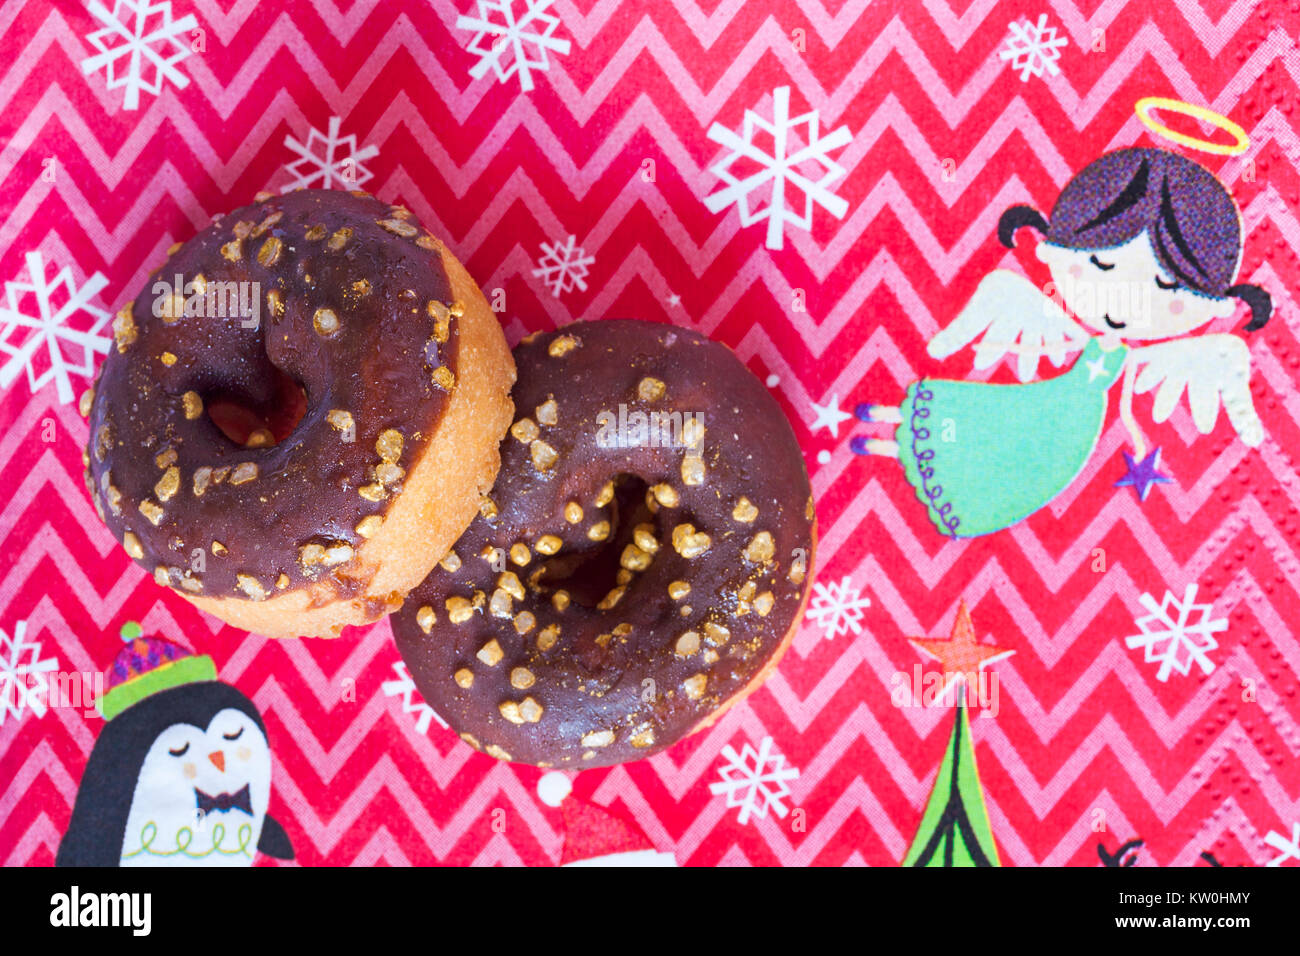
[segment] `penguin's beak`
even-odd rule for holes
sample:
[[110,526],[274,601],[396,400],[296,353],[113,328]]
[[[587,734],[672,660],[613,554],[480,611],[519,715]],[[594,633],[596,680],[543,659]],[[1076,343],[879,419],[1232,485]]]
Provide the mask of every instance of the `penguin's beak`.
[[216,766],[219,772],[224,772],[225,760],[225,756],[224,751],[220,750],[209,753],[208,758],[213,765]]

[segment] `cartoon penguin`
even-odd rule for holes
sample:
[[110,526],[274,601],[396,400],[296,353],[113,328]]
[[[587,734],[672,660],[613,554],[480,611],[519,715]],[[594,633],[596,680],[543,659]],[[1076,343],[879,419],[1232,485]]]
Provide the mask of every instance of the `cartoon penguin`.
[[57,866],[251,865],[256,851],[281,859],[293,859],[293,850],[283,827],[267,813],[270,793],[271,759],[264,724],[254,704],[234,687],[219,681],[213,660],[157,638],[142,638],[139,625],[130,621],[121,631],[125,644],[107,675],[99,706],[106,723],[90,755],[67,831],[56,855]]

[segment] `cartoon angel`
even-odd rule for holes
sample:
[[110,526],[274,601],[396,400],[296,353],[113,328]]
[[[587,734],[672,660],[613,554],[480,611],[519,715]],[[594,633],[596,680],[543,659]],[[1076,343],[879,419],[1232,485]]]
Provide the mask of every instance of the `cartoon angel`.
[[[1165,422],[1185,391],[1194,424],[1203,435],[1213,431],[1221,403],[1243,443],[1259,446],[1264,434],[1249,391],[1250,357],[1245,341],[1232,334],[1194,334],[1214,319],[1231,316],[1242,301],[1251,310],[1246,332],[1264,327],[1272,311],[1270,296],[1259,286],[1235,283],[1242,250],[1242,223],[1235,202],[1210,171],[1176,154],[1151,148],[1128,148],[1105,154],[1078,173],[1064,188],[1048,220],[1030,206],[1013,206],[1001,216],[997,237],[1010,248],[1020,227],[1033,227],[1044,236],[1036,251],[1051,273],[1055,294],[1050,298],[1019,274],[998,270],[986,277],[956,319],[932,339],[927,352],[941,360],[975,341],[975,369],[988,369],[1006,355],[1015,354],[1019,386],[927,379],[912,383],[901,406],[868,405],[858,408],[864,420],[898,425],[894,440],[870,439],[857,445],[860,452],[896,458],[939,532],[969,538],[1008,528],[1049,503],[1079,474],[1099,441],[1111,390],[1119,383],[1119,414],[1131,437],[1136,457],[1128,455],[1129,475],[1121,484],[1133,484],[1141,499],[1157,476],[1158,448],[1149,455],[1133,413],[1133,395],[1155,390],[1152,419]],[[1032,383],[1044,355],[1058,368],[1072,353],[1080,353],[1067,373]]]

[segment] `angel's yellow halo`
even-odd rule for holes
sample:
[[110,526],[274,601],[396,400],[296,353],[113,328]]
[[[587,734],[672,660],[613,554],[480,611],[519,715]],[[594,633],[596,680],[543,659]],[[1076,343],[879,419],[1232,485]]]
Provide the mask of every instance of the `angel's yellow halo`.
[[[1243,128],[1223,115],[1204,107],[1169,98],[1152,96],[1140,99],[1135,105],[1135,113],[1140,120],[1153,134],[1188,148],[1216,155],[1237,156],[1249,148],[1249,139]],[[1233,144],[1225,144],[1195,137],[1175,131],[1152,117],[1151,110],[1164,110],[1204,121],[1230,134],[1234,139]]]

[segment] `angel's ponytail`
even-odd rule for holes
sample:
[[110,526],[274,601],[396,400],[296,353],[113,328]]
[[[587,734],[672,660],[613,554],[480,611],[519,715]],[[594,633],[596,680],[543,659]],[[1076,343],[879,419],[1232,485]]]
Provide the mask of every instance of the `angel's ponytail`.
[[1044,216],[1035,209],[1027,205],[1017,205],[1009,208],[1000,217],[997,229],[998,240],[1007,248],[1014,248],[1015,242],[1015,234],[1020,228],[1028,226],[1036,229],[1041,233],[1046,233],[1049,225]]
[[1268,292],[1258,285],[1250,284],[1238,284],[1225,289],[1225,296],[1239,298],[1247,304],[1251,311],[1251,319],[1244,327],[1245,331],[1255,331],[1261,328],[1269,321],[1272,311],[1272,300]]

